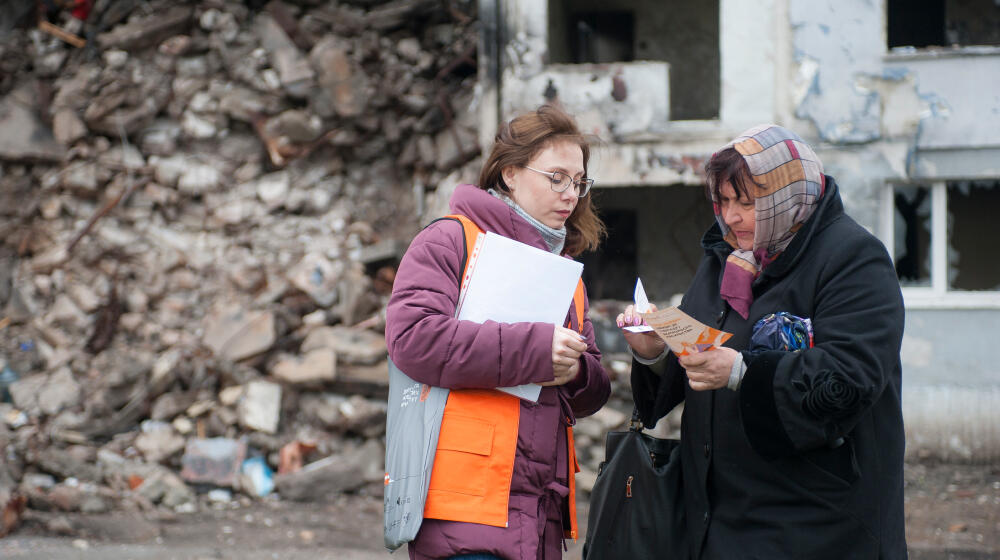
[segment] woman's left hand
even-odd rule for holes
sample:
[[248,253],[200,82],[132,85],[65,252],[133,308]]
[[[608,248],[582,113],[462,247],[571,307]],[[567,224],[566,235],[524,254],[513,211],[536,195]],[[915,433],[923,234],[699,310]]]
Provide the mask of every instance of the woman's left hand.
[[727,387],[732,367],[735,360],[741,358],[741,354],[732,348],[721,347],[715,349],[680,357],[679,362],[685,368],[691,388],[696,391],[713,390]]

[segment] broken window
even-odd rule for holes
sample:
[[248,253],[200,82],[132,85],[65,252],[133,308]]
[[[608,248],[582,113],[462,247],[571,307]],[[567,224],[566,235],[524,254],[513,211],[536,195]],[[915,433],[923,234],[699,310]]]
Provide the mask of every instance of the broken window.
[[1000,45],[1000,4],[995,0],[889,0],[887,9],[888,47],[913,47],[920,48],[945,46]]
[[925,185],[899,185],[893,187],[893,205],[892,242],[894,262],[901,286],[929,288],[939,294],[958,291],[1000,291],[1000,261],[992,253],[993,226],[1000,203],[1000,180],[959,180]]
[[995,227],[1000,201],[1000,180],[987,181],[956,181],[947,183],[948,229],[948,288],[956,290],[1000,290],[1000,261],[997,257],[992,241],[996,237]]
[[659,304],[668,302],[672,296],[686,291],[703,254],[700,242],[702,235],[715,220],[711,205],[700,186],[673,185],[664,187],[625,187],[595,188],[595,203],[608,229],[608,237],[596,252],[585,253],[580,259],[584,264],[584,279],[591,300],[608,299],[632,301],[636,277],[641,277],[650,300]]
[[720,97],[719,2],[688,2],[680,0],[620,0],[610,8],[605,0],[550,0],[548,29],[550,62],[555,63],[595,63],[628,62],[636,60],[663,61],[670,63],[670,120],[705,120],[719,118]]
[[571,22],[572,27],[570,50],[573,63],[602,63],[634,60],[633,50],[634,38],[634,27],[633,14],[629,12],[613,12],[602,12],[576,13]]
[[580,259],[584,264],[583,277],[590,299],[610,299],[629,300],[630,288],[638,274],[638,260],[637,214],[634,209],[608,209],[600,212],[608,233],[608,237],[598,251],[586,253]]
[[922,186],[903,186],[895,188],[894,199],[895,210],[894,227],[894,259],[897,275],[902,286],[930,286],[930,253],[931,211],[930,188]]

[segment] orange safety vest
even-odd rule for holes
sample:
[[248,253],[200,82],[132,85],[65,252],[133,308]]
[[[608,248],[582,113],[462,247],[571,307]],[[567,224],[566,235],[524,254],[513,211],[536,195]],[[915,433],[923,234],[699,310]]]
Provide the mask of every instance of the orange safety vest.
[[[450,391],[443,415],[424,511],[425,518],[477,523],[507,528],[510,489],[516,452],[520,407],[519,398],[494,389],[464,389]],[[564,532],[567,538],[577,539],[575,492],[575,473],[580,471],[575,454],[572,426],[567,426],[569,505],[570,528]],[[470,259],[478,237],[484,231],[467,217],[460,215],[449,215],[444,218],[461,222],[465,237],[465,251],[460,282],[464,283]],[[582,280],[577,285],[573,300],[579,331],[583,325],[584,286]]]

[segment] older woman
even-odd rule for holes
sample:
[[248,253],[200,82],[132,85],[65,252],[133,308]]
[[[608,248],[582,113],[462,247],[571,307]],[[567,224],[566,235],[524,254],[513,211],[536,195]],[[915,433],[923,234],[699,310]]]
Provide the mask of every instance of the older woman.
[[[644,424],[650,425],[684,401],[681,446],[689,543],[695,558],[839,559],[905,558],[902,464],[904,441],[900,400],[901,371],[899,354],[903,327],[903,304],[893,265],[883,245],[845,214],[837,185],[808,145],[793,133],[775,125],[751,128],[715,154],[705,166],[717,223],[702,238],[705,255],[680,307],[702,322],[734,334],[722,348],[678,358],[668,352],[656,334],[624,332],[634,354],[632,377],[634,398]],[[631,305],[618,318],[619,326],[643,322]]]
[[[572,487],[575,462],[569,429],[577,417],[595,413],[609,398],[610,386],[586,311],[588,305],[584,290],[578,290],[564,325],[459,321],[454,317],[466,245],[465,230],[457,220],[438,220],[422,231],[413,241],[401,263],[387,310],[386,340],[392,361],[419,383],[452,389],[447,407],[467,402],[463,413],[446,408],[423,523],[409,550],[410,558],[560,558],[562,538],[575,527]],[[451,213],[469,218],[474,226],[559,255],[574,256],[597,245],[604,229],[594,210],[590,195],[593,180],[586,177],[590,147],[571,117],[555,107],[544,106],[501,125],[477,186],[460,185],[450,200]],[[490,389],[536,382],[543,386],[537,402],[522,401]],[[509,450],[501,441],[506,429],[511,435]],[[449,469],[462,474],[453,477],[435,476]]]

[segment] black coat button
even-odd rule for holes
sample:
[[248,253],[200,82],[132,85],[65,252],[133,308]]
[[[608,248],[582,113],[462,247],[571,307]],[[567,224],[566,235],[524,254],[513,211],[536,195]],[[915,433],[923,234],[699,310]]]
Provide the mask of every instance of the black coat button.
[[716,320],[717,326],[721,326],[722,325],[725,318],[725,310],[721,310],[717,315]]
[[710,519],[709,513],[706,511],[704,514],[703,519],[703,523],[707,526],[709,522],[709,517]]
[[704,455],[707,459],[710,455],[710,445],[706,443],[703,447]]

